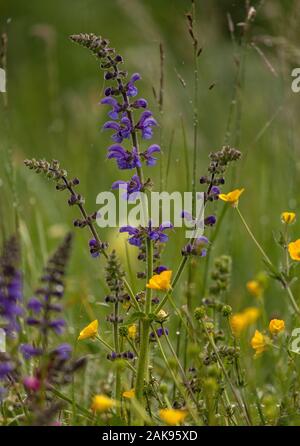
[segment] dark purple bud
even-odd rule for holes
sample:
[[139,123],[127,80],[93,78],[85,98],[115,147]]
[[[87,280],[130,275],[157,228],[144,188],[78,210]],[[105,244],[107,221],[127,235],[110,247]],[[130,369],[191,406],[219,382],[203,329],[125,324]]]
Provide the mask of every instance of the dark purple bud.
[[215,225],[215,224],[217,220],[215,216],[213,215],[209,215],[211,216],[206,217],[204,221],[204,224],[207,226],[211,226]]

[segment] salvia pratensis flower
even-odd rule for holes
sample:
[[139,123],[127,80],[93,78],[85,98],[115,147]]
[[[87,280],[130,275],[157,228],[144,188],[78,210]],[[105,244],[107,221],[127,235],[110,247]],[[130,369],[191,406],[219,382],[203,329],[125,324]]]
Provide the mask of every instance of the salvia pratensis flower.
[[131,152],[127,150],[126,150],[121,146],[117,144],[110,146],[108,150],[108,158],[111,159],[115,159],[120,170],[129,169],[131,169],[139,167],[141,167],[141,162],[140,157],[136,148],[134,146]]
[[187,256],[191,255],[201,257],[205,257],[207,253],[207,248],[209,241],[206,236],[200,236],[191,243],[188,243],[182,250],[182,254],[183,256]]
[[[108,158],[116,160],[119,169],[123,170],[128,169],[136,169],[137,173],[128,181],[120,180],[113,183],[112,189],[122,188],[126,191],[123,196],[126,200],[134,200],[138,195],[142,191],[146,188],[146,184],[142,184],[142,178],[140,171],[143,161],[148,166],[154,166],[156,163],[156,159],[153,155],[160,152],[160,147],[157,145],[153,145],[143,152],[139,152],[137,140],[137,133],[140,133],[142,139],[148,140],[152,138],[153,134],[153,127],[158,125],[150,110],[144,110],[135,122],[133,111],[141,109],[146,109],[148,104],[145,98],[136,98],[138,91],[135,83],[141,79],[140,73],[134,73],[128,80],[128,75],[126,71],[120,69],[120,63],[123,63],[123,58],[119,55],[117,55],[115,49],[109,47],[107,40],[92,34],[80,34],[71,36],[72,40],[89,49],[101,60],[101,67],[104,71],[104,76],[105,80],[110,82],[110,86],[105,89],[105,97],[100,101],[104,105],[108,105],[110,108],[108,115],[111,120],[106,122],[103,126],[103,130],[113,130],[112,140],[116,143],[108,149]],[[132,145],[129,150],[120,145],[125,140],[131,137],[132,141]],[[133,102],[131,98],[135,98]]]
[[170,222],[164,222],[158,227],[153,227],[151,220],[150,220],[147,227],[139,227],[137,228],[129,225],[121,227],[120,230],[121,233],[127,232],[130,236],[128,239],[129,244],[134,246],[141,247],[146,238],[153,241],[153,242],[157,242],[164,243],[168,241],[168,236],[165,231],[174,227]]
[[3,327],[7,335],[14,336],[19,329],[19,324],[18,319],[23,311],[21,306],[22,302],[22,276],[19,269],[20,257],[20,251],[19,242],[16,236],[12,236],[4,245],[3,252],[0,258],[0,317],[4,325]]
[[[45,349],[48,344],[48,335],[52,331],[59,335],[63,332],[65,325],[64,319],[56,316],[62,312],[62,306],[56,302],[62,299],[64,292],[64,277],[67,264],[69,259],[73,236],[69,233],[55,252],[49,259],[45,268],[44,273],[41,277],[41,287],[36,290],[34,297],[29,300],[28,305],[28,310],[33,312],[36,316],[32,317],[28,317],[26,321],[29,326],[34,326],[40,331],[43,341],[42,349]],[[35,347],[25,344],[21,345],[21,351],[26,359],[36,355],[44,353],[44,350],[41,351]]]
[[135,200],[141,191],[143,191],[144,187],[144,186],[141,182],[139,177],[136,173],[128,182],[121,180],[115,181],[112,185],[112,189],[115,190],[120,188],[125,190],[126,191],[123,195],[123,198],[130,200],[128,201]]

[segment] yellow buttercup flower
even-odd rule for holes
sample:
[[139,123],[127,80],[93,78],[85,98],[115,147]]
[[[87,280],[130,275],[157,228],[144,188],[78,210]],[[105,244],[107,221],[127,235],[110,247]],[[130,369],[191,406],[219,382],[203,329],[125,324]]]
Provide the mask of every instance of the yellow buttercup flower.
[[245,318],[246,318],[248,326],[256,322],[261,313],[259,308],[255,307],[247,307],[243,312]]
[[298,239],[294,242],[290,242],[288,245],[288,249],[290,256],[293,260],[300,261],[300,239]]
[[179,424],[183,422],[189,413],[185,410],[171,409],[162,409],[159,411],[159,415],[162,420],[163,421],[167,424],[171,426],[174,426]]
[[232,315],[229,320],[232,332],[235,337],[239,337],[243,331],[247,329],[248,326],[256,322],[256,321],[260,315],[260,311],[258,308],[254,307],[248,307],[241,312]]
[[98,320],[95,320],[92,322],[81,331],[79,335],[78,340],[80,340],[92,338],[96,337],[98,333]]
[[267,348],[268,338],[260,332],[261,331],[256,330],[254,335],[251,340],[251,345],[254,350],[255,350],[257,356],[264,352]]
[[110,398],[105,395],[95,395],[93,398],[91,408],[94,412],[105,412],[114,407],[118,404],[117,403],[116,401]]
[[135,339],[137,334],[137,325],[135,324],[133,324],[128,327],[128,337],[131,339]]
[[153,275],[146,286],[148,288],[154,289],[157,290],[170,290],[171,288],[171,283],[172,271],[170,270],[165,270],[158,274]]
[[263,293],[264,288],[260,282],[256,280],[251,280],[247,282],[246,287],[250,294],[254,296],[255,297],[261,297]]
[[285,329],[285,324],[284,320],[274,319],[272,319],[269,324],[269,331],[274,335],[275,333],[275,335],[279,333]]
[[235,207],[238,205],[238,202],[241,195],[244,191],[245,189],[243,188],[241,189],[236,189],[226,194],[219,194],[218,197],[222,200],[231,204]]
[[247,320],[243,314],[239,313],[232,315],[229,320],[231,329],[234,336],[239,337],[243,331],[247,328]]
[[124,391],[122,395],[122,396],[127,399],[131,399],[135,397],[135,389],[131,389],[127,391]]
[[291,224],[295,222],[296,218],[296,214],[293,212],[286,212],[288,211],[281,213],[281,219],[282,223],[289,224]]

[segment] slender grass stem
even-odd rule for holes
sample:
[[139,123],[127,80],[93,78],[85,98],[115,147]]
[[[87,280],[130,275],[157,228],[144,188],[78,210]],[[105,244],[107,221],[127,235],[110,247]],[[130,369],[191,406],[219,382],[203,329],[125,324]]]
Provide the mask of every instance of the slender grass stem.
[[236,207],[237,212],[243,223],[248,233],[259,250],[266,262],[271,268],[272,272],[274,272],[279,281],[281,282],[284,288],[287,292],[290,302],[294,310],[299,317],[300,315],[300,310],[290,287],[288,283],[281,272],[279,272],[261,246],[255,237],[253,233],[247,223],[238,207]]
[[[118,322],[119,312],[119,306],[118,299],[114,305],[114,319],[113,328],[114,344],[114,348],[116,353],[120,353],[119,336],[119,326]],[[121,396],[121,378],[120,371],[119,367],[116,367],[115,376],[115,399],[120,402]],[[121,410],[120,406],[117,406],[117,414],[120,415],[120,410]]]
[[[146,296],[145,309],[146,317],[142,320],[141,324],[140,343],[140,349],[138,361],[136,382],[135,389],[135,393],[137,400],[141,402],[143,398],[144,381],[147,381],[148,373],[149,351],[150,322],[148,316],[151,311],[151,307],[152,291],[149,287],[146,290]],[[153,275],[153,242],[147,238],[147,283]]]

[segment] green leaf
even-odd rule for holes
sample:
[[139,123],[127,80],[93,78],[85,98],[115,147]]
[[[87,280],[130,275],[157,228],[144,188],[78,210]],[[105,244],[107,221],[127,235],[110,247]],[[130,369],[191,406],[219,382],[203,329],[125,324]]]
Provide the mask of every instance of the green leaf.
[[133,313],[132,313],[126,321],[126,324],[131,324],[137,320],[143,319],[147,316],[146,315],[144,312],[138,311]]

